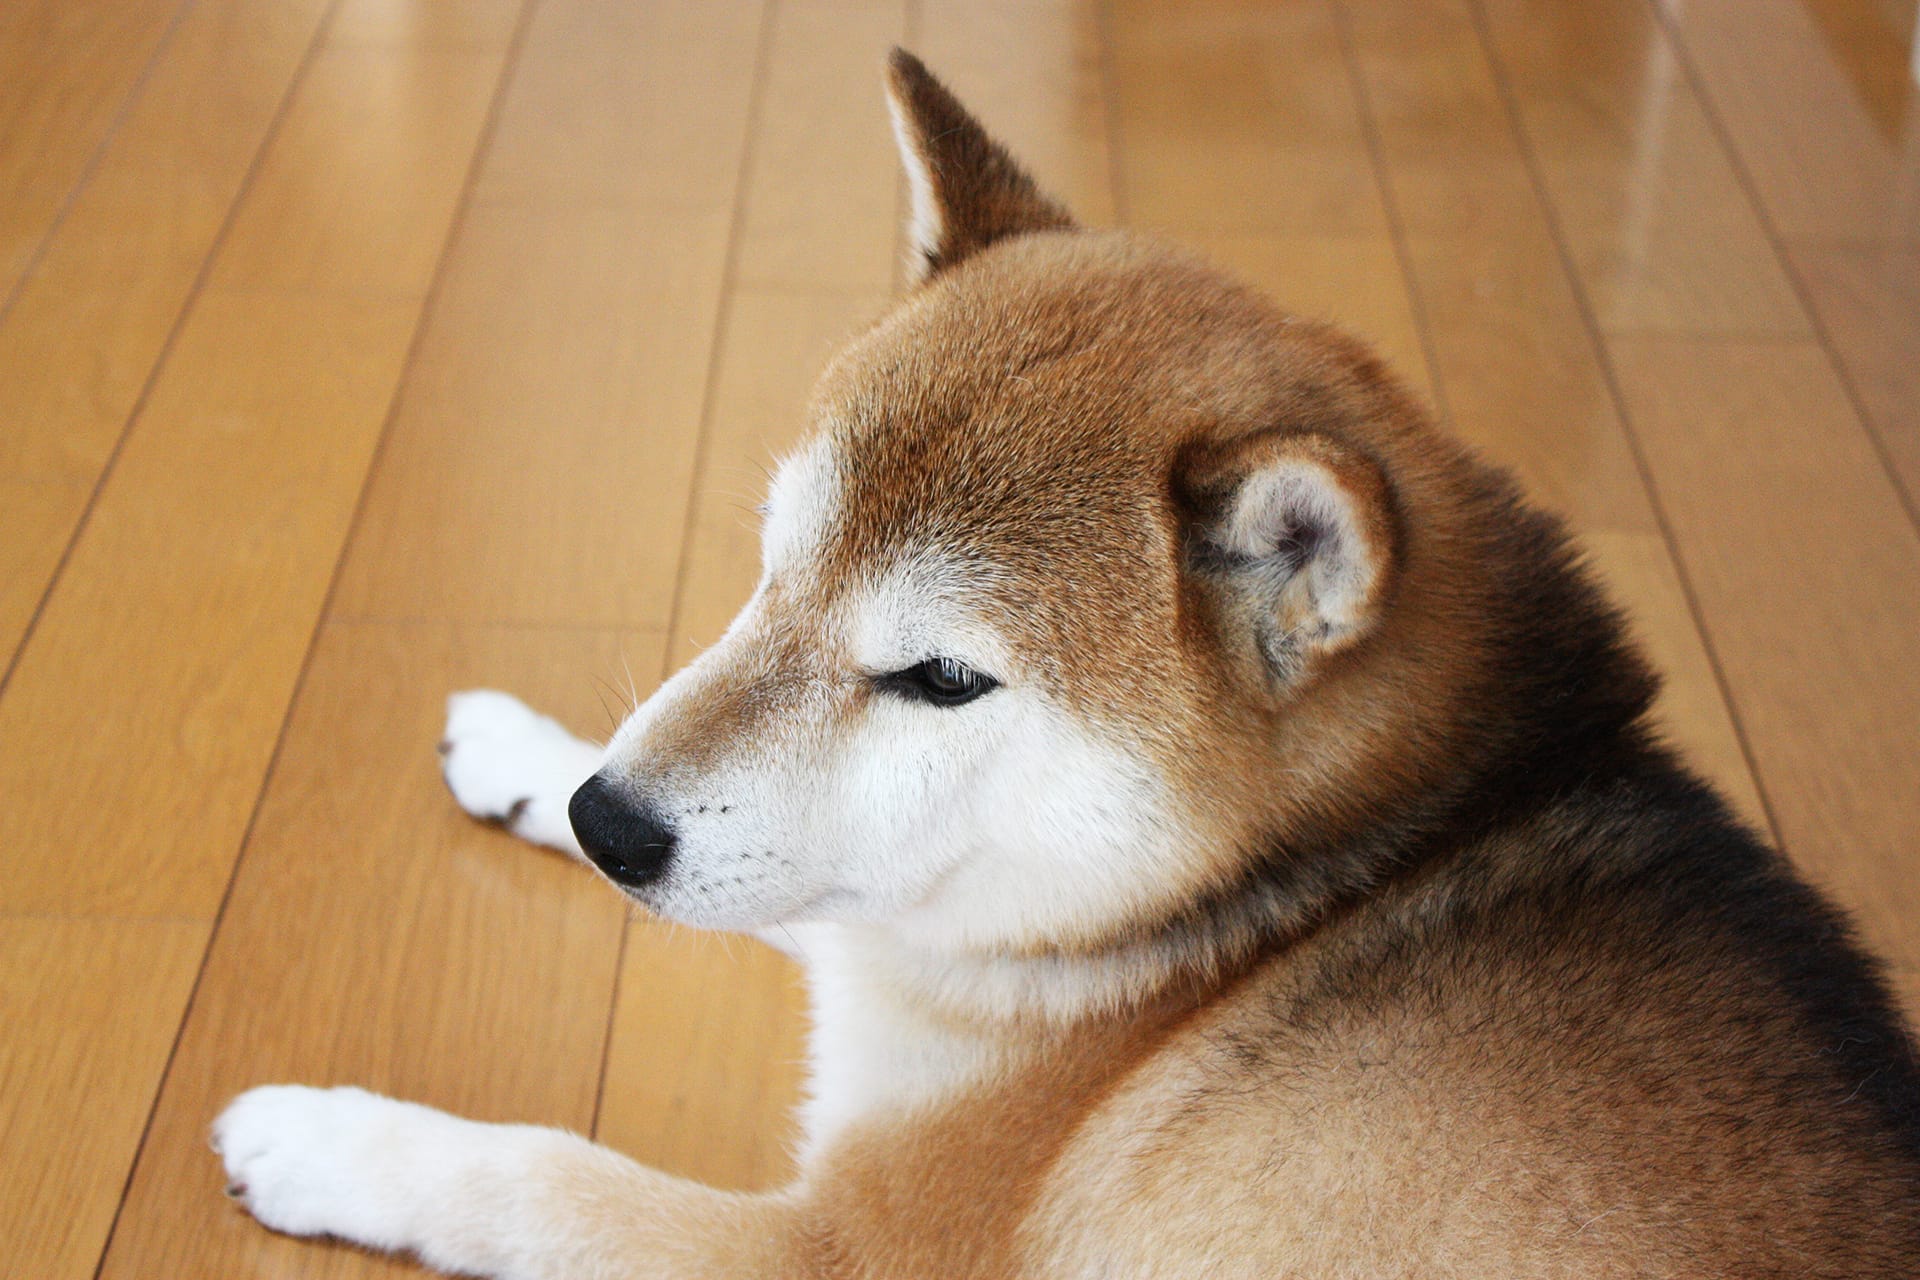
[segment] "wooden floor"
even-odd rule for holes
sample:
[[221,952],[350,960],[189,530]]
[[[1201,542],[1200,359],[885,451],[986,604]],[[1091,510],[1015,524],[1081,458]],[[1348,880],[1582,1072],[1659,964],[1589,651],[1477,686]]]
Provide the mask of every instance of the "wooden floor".
[[0,1274],[16,1277],[384,1276],[404,1266],[268,1236],[224,1202],[204,1127],[233,1091],[266,1080],[355,1081],[479,1116],[568,1124],[668,1168],[743,1187],[782,1176],[801,1030],[793,975],[764,949],[626,918],[614,895],[571,866],[462,819],[440,788],[433,749],[447,691],[479,684],[509,689],[595,733],[720,629],[756,572],[750,507],[821,357],[894,289],[899,195],[878,76],[889,44],[914,46],[1088,219],[1147,227],[1200,246],[1302,311],[1335,316],[1376,339],[1449,421],[1574,520],[1670,679],[1662,713],[1703,768],[1857,914],[1920,1007],[1920,108],[1905,70],[1912,6],[1897,0],[1297,0],[1277,4],[993,0],[17,0],[0,8],[0,1077]]

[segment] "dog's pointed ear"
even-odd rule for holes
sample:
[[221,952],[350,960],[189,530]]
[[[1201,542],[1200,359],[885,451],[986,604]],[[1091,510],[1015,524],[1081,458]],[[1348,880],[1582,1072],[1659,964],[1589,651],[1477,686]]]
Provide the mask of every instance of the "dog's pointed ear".
[[1203,450],[1184,460],[1179,483],[1193,517],[1189,559],[1194,571],[1215,583],[1225,603],[1224,624],[1249,632],[1277,682],[1290,683],[1310,671],[1318,661],[1358,643],[1379,621],[1396,564],[1396,524],[1389,485],[1375,462],[1324,434],[1271,432]]
[[1002,238],[1027,232],[1074,226],[1068,212],[1040,192],[1036,184],[915,56],[897,47],[890,55],[887,80],[889,106],[911,197],[911,275],[917,283]]

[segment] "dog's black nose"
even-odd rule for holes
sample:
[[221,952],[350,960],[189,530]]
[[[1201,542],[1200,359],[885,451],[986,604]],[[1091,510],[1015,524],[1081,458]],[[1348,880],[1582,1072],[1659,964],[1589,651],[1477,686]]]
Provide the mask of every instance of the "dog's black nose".
[[661,876],[671,857],[676,839],[672,830],[647,804],[629,799],[605,776],[596,773],[575,791],[569,803],[568,817],[586,855],[600,870],[619,885],[635,889]]

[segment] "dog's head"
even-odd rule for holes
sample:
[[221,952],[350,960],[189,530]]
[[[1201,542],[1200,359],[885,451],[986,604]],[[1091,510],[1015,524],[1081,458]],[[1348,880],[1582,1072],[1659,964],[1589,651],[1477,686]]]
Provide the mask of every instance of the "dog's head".
[[1365,348],[1320,325],[1292,320],[1194,260],[1128,236],[1078,229],[915,59],[896,54],[889,91],[913,202],[914,287],[828,367],[811,402],[811,436],[778,470],[765,509],[763,577],[727,634],[630,717],[572,808],[577,831],[601,868],[662,915],[706,927],[753,928],[799,920],[883,921],[935,946],[1031,949],[1096,945],[1226,884],[1288,832],[1337,829],[1387,796],[1422,785],[1422,738],[1447,722],[1478,649],[1459,617],[1476,595],[1470,555],[1437,556],[1470,465],[1435,436]]

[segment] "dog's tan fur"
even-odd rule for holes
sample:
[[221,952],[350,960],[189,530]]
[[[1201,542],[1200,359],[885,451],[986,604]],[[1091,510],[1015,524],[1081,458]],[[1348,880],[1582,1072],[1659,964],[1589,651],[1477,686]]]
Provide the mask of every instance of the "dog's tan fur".
[[[1077,230],[915,61],[901,55],[891,84],[903,145],[921,183],[920,284],[823,374],[811,413],[837,464],[834,517],[773,571],[730,639],[647,722],[634,769],[701,774],[796,718],[843,733],[883,694],[849,673],[845,603],[904,556],[940,550],[982,567],[967,588],[1006,631],[1007,682],[1035,688],[1151,768],[1175,833],[1153,875],[1074,918],[1027,917],[989,941],[935,948],[879,920],[835,925],[835,988],[901,1042],[953,1060],[921,1087],[874,1100],[811,1143],[799,1182],[765,1197],[724,1194],[669,1178],[565,1136],[515,1130],[516,1160],[477,1159],[421,1175],[478,1207],[456,1226],[360,1232],[448,1267],[509,1276],[1887,1276],[1920,1274],[1920,1125],[1912,1044],[1838,919],[1647,737],[1652,681],[1551,523],[1432,424],[1366,348],[1333,330],[1287,317],[1189,257],[1133,237]],[[1314,577],[1324,547],[1299,546],[1276,596],[1232,549],[1253,478],[1278,475],[1341,512],[1345,561]]]

